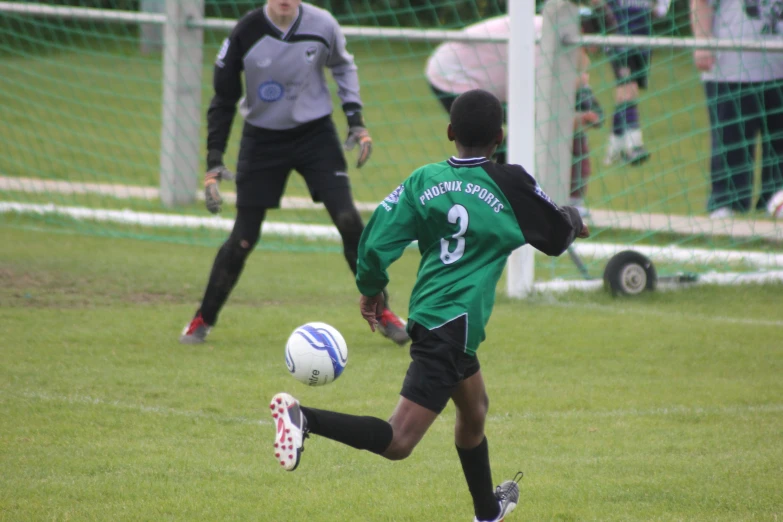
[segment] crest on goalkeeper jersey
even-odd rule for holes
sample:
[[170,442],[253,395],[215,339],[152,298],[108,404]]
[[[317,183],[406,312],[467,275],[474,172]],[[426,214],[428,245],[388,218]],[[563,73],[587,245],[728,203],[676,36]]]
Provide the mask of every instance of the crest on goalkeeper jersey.
[[401,184],[384,199],[386,202],[394,204],[398,203],[400,196],[404,190],[404,185]]

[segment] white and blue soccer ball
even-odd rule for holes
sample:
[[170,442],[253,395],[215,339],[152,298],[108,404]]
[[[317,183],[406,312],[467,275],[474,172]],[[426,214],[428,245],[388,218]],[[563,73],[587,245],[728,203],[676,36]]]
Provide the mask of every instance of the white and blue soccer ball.
[[289,338],[286,344],[285,357],[287,367],[292,376],[301,382],[310,386],[318,386],[325,385],[334,381],[341,375],[347,363],[348,353],[346,342],[338,330],[327,324],[320,322],[311,322],[296,328]]

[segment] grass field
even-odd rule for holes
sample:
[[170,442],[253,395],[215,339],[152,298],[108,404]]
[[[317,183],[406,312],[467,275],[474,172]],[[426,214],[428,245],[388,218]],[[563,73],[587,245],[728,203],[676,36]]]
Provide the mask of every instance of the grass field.
[[[273,430],[266,416],[266,400],[282,389],[293,393],[308,405],[384,417],[392,411],[408,361],[407,352],[370,333],[356,311],[356,292],[339,253],[257,251],[207,345],[180,347],[175,338],[196,305],[214,254],[214,248],[0,228],[0,351],[0,520],[365,520],[384,521],[471,520],[471,507],[453,445],[453,408],[448,408],[409,460],[393,464],[316,437],[309,440],[300,469],[291,474],[280,470],[270,452]],[[783,516],[783,401],[782,287],[697,288],[630,301],[614,301],[603,294],[570,294],[515,303],[500,296],[480,355],[492,403],[487,429],[496,481],[524,470],[521,504],[509,520],[774,521]],[[286,337],[296,325],[318,319],[339,327],[350,345],[350,364],[339,382],[321,389],[307,389],[287,375],[282,355]],[[392,269],[392,295],[397,309],[403,314],[419,255],[412,249]]]
[[[385,418],[392,412],[409,359],[407,352],[370,333],[357,312],[357,294],[337,243],[296,241],[264,236],[207,345],[179,346],[176,337],[196,307],[223,231],[171,229],[2,214],[0,227],[0,521],[55,520],[263,520],[378,521],[471,520],[471,504],[453,445],[454,409],[449,406],[408,461],[392,463],[313,436],[296,473],[281,472],[272,455],[273,428],[267,417],[267,402],[276,391],[289,391],[308,405]],[[508,521],[777,521],[783,518],[783,285],[733,287],[704,287],[615,301],[602,292],[546,295],[518,302],[499,295],[480,355],[491,401],[487,431],[496,482],[525,471],[520,506]],[[161,83],[160,57],[138,55],[133,35],[101,31],[47,40],[46,21],[18,33],[11,16],[0,21],[0,176],[152,186],[158,185]],[[646,139],[654,159],[639,169],[600,165],[607,128],[591,132],[594,173],[588,195],[592,207],[702,215],[707,193],[708,133],[701,85],[687,53],[656,51],[651,88],[640,103]],[[452,154],[443,134],[446,116],[422,77],[430,45],[353,41],[352,48],[360,65],[367,120],[377,147],[366,169],[351,172],[357,200],[378,201],[418,166]],[[324,321],[340,329],[350,346],[350,362],[339,382],[320,389],[308,389],[287,375],[282,349],[291,330],[306,321]],[[781,246],[755,238],[735,239],[602,230],[594,241],[776,251]],[[160,212],[158,201],[5,191],[0,200]],[[393,307],[404,316],[419,259],[411,248],[391,270]],[[597,56],[592,84],[609,113],[613,86],[610,68]],[[270,220],[328,223],[326,213],[287,210],[270,213]],[[567,257],[536,270],[538,279],[579,276]],[[211,61],[223,34],[208,33],[204,64],[204,105],[210,97]],[[237,119],[227,156],[233,167],[240,125]],[[303,184],[294,176],[287,194],[305,195]],[[206,215],[200,204],[167,211]],[[684,266],[656,264],[661,272],[691,268]],[[596,261],[589,268],[598,276],[603,263]]]

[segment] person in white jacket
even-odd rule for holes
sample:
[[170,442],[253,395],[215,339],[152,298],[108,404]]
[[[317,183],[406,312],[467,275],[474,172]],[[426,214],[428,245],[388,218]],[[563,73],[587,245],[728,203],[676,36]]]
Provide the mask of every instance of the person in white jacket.
[[[455,99],[461,94],[474,89],[481,89],[491,92],[505,105],[508,99],[507,73],[508,59],[508,43],[480,42],[447,42],[438,46],[430,56],[426,65],[425,74],[433,92],[448,112]],[[587,53],[582,49],[580,57],[580,73],[575,95],[578,113],[574,124],[573,158],[571,169],[571,191],[569,204],[578,208],[583,215],[587,212],[584,203],[587,181],[591,173],[588,142],[583,129],[601,125],[603,118],[603,113],[589,86],[589,76],[587,72],[590,62]],[[508,35],[510,31],[510,17],[505,15],[488,19],[464,28],[464,33],[476,35]],[[537,15],[534,19],[536,39],[540,39],[543,22],[542,17]],[[494,158],[498,163],[505,163],[505,150],[501,150]],[[540,48],[536,46],[536,67],[541,66]]]

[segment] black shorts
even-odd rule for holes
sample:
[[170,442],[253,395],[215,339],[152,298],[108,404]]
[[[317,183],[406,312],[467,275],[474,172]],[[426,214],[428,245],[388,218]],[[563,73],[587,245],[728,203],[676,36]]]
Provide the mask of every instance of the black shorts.
[[410,352],[412,360],[403,383],[400,394],[407,399],[436,413],[440,414],[447,404],[459,383],[477,373],[481,369],[478,358],[465,353],[465,345],[467,322],[463,316],[436,329],[429,330],[413,322],[408,330],[412,341]]
[[303,176],[313,200],[319,202],[322,191],[350,187],[346,163],[341,144],[331,117],[328,116],[289,130],[277,130],[261,129],[245,123],[241,140],[236,179],[237,193],[237,206],[272,208],[278,208],[291,171],[295,170]]

